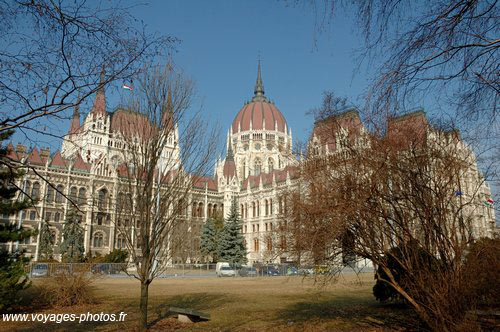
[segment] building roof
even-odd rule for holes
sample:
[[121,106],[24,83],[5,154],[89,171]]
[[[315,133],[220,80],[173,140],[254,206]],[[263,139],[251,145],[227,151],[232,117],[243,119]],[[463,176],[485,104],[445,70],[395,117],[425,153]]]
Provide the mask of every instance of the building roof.
[[232,124],[232,129],[233,133],[243,132],[251,130],[265,130],[278,131],[283,133],[287,133],[287,124],[283,115],[274,104],[270,102],[264,94],[264,90],[261,77],[260,62],[259,60],[257,80],[254,92],[254,96],[251,102],[244,105],[236,116]]
[[40,165],[45,165],[46,157],[44,161],[42,158],[41,158],[37,148],[35,148],[37,147],[33,148],[28,158],[28,162],[31,164]]
[[217,191],[218,189],[217,183],[217,179],[212,177],[202,176],[194,176],[193,183],[193,188],[201,189],[205,189],[206,184],[209,190],[213,191]]
[[330,116],[327,118],[316,122],[313,131],[313,136],[316,136],[320,141],[322,147],[327,146],[329,151],[336,151],[336,142],[337,134],[342,127],[347,130],[350,137],[353,138],[360,134],[362,126],[361,120],[358,113],[354,108],[349,110],[335,115]]
[[54,167],[67,168],[68,164],[68,163],[62,156],[59,150],[52,156],[51,160],[50,167]]
[[91,165],[90,163],[86,163],[81,157],[79,153],[77,153],[76,156],[75,161],[74,159],[73,169],[89,172],[91,169]]

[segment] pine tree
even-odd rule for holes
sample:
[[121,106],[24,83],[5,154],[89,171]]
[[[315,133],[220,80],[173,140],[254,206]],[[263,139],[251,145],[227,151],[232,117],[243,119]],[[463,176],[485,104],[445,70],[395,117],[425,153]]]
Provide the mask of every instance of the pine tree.
[[247,255],[243,236],[241,232],[241,221],[239,218],[238,208],[235,200],[233,200],[229,217],[227,219],[221,234],[218,249],[218,255],[221,261],[226,261],[235,264],[245,264],[247,261]]
[[203,226],[202,230],[201,243],[200,248],[201,246],[201,253],[206,257],[208,256],[212,258],[212,262],[216,262],[218,258],[218,244],[223,225],[220,221],[212,218],[209,218]]
[[[12,305],[19,300],[18,292],[29,287],[30,283],[24,270],[24,265],[28,263],[29,259],[25,258],[22,251],[17,251],[10,253],[0,246],[0,311],[11,309]],[[20,211],[32,205],[28,198],[14,200],[19,188],[15,185],[16,180],[24,174],[19,168],[19,165],[8,157],[9,153],[8,148],[1,143],[10,137],[14,131],[5,131],[0,133],[0,210],[0,214],[16,215]],[[0,224],[0,244],[17,241],[21,241],[33,235],[33,233],[17,226],[12,224]]]
[[78,221],[77,215],[74,210],[68,212],[65,224],[63,230],[63,237],[64,239],[60,246],[60,251],[64,261],[71,262],[78,262],[82,260],[85,252],[84,245],[84,230],[80,225]]
[[39,256],[42,259],[38,259],[44,261],[52,260],[53,258],[53,244],[55,243],[55,239],[54,239],[47,222],[43,222],[41,226],[40,233]]

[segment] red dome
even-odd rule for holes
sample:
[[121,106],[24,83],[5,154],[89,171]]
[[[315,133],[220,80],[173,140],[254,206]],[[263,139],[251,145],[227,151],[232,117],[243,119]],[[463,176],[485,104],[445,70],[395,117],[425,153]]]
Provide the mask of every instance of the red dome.
[[248,131],[252,128],[254,130],[271,130],[286,133],[287,124],[285,118],[275,105],[264,100],[260,101],[253,101],[243,106],[243,107],[236,116],[232,125],[233,133]]

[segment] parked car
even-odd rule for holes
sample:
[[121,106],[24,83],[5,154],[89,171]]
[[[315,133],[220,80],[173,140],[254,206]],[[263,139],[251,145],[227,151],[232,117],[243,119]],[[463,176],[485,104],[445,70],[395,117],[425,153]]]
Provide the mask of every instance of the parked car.
[[296,267],[290,266],[288,267],[287,267],[286,271],[286,275],[290,276],[297,275],[298,273],[298,269]]
[[257,272],[256,268],[252,267],[242,267],[238,272],[241,277],[255,277],[257,276]]
[[48,264],[37,264],[32,267],[31,276],[34,277],[44,277],[48,276]]
[[276,267],[272,266],[268,266],[263,268],[264,273],[269,276],[279,276],[280,274],[280,272]]
[[56,274],[71,274],[72,272],[72,266],[70,265],[58,265],[55,270],[56,271],[52,271]]
[[298,274],[301,275],[305,276],[306,275],[310,275],[314,274],[314,270],[311,268],[304,267],[299,269],[298,270]]
[[236,272],[235,271],[232,267],[228,266],[222,266],[219,271],[218,277],[223,277],[227,276],[230,277],[234,277],[236,276]]
[[216,265],[216,275],[219,276],[220,276],[220,272],[222,267],[228,267],[231,265],[227,262],[218,262]]

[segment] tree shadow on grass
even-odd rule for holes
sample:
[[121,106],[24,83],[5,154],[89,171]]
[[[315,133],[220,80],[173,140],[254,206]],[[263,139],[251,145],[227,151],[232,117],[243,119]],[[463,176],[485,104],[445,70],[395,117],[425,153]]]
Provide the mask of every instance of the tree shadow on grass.
[[149,327],[152,327],[160,321],[166,318],[174,316],[175,314],[168,311],[170,307],[176,307],[194,310],[204,312],[208,310],[216,308],[220,306],[231,302],[232,301],[231,297],[223,294],[211,293],[195,293],[193,294],[187,294],[170,297],[156,306],[155,310],[157,317],[155,320],[149,323]]
[[278,312],[276,321],[280,324],[289,324],[306,325],[312,322],[339,321],[362,327],[366,327],[370,326],[382,328],[388,328],[399,331],[423,331],[424,328],[413,311],[407,307],[395,304],[379,304],[373,301],[366,301],[353,297],[343,296],[320,300],[314,299],[298,302],[291,305]]

